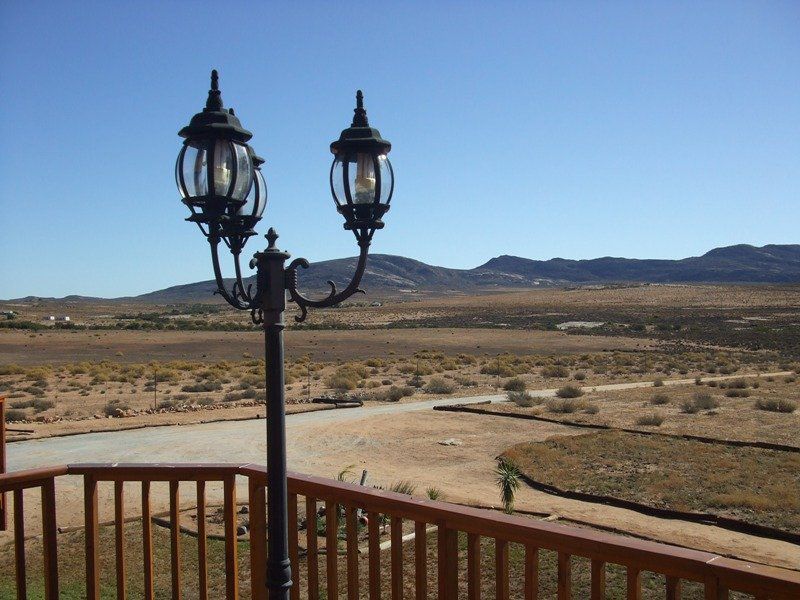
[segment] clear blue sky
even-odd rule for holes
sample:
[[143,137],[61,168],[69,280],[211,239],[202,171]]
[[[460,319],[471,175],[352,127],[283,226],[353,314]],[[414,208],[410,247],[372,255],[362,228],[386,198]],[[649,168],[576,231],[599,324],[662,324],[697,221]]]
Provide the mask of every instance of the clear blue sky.
[[[474,267],[501,253],[539,259],[611,256],[673,258],[696,255],[723,244],[800,243],[800,5],[796,2],[272,2],[51,2],[7,0],[0,5],[0,97],[5,115],[0,120],[0,298],[78,294],[109,296],[135,294],[212,277],[206,242],[186,217],[173,182],[174,160],[181,144],[176,132],[205,102],[210,68],[219,68],[224,100],[255,134],[252,144],[264,158],[271,200],[260,228],[277,227],[280,246],[313,261],[354,255],[355,239],[343,230],[328,189],[329,144],[350,121],[356,88],[363,88],[371,122],[392,142],[397,187],[386,229],[376,234],[372,251],[403,255],[448,267]],[[265,240],[257,238],[245,250],[254,252]]]

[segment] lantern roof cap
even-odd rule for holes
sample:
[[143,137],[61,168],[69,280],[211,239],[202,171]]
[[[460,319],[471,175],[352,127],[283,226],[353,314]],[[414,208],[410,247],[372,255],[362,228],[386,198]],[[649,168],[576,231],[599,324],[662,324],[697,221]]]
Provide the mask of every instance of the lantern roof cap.
[[339,139],[330,144],[331,152],[335,154],[348,151],[361,152],[377,151],[387,153],[391,150],[391,143],[387,140],[383,139],[378,129],[369,126],[367,114],[363,104],[363,94],[362,90],[357,90],[353,121],[350,127],[342,131]]
[[208,137],[228,139],[245,143],[252,138],[252,133],[243,128],[238,118],[235,114],[233,108],[224,109],[218,83],[218,70],[211,70],[211,86],[209,90],[205,109],[193,116],[189,124],[179,131],[179,135],[185,138]]

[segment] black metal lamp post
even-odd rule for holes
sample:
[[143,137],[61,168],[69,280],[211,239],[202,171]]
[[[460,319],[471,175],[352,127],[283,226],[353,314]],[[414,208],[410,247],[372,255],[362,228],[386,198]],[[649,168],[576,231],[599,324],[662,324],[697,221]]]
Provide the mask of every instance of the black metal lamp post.
[[[194,117],[178,134],[185,139],[176,164],[176,181],[184,202],[193,214],[186,220],[197,223],[209,242],[218,292],[235,308],[250,311],[253,322],[262,325],[265,333],[267,439],[267,493],[268,543],[267,584],[270,600],[288,599],[292,583],[288,547],[285,414],[284,407],[284,354],[283,335],[286,298],[297,304],[301,312],[294,320],[301,322],[306,318],[308,307],[327,307],[335,305],[356,293],[365,269],[369,246],[374,232],[384,226],[382,218],[388,209],[394,186],[392,167],[386,155],[392,147],[368,122],[361,91],[357,91],[357,105],[352,123],[331,146],[334,158],[330,174],[331,190],[339,211],[345,219],[344,228],[353,231],[360,249],[359,259],[352,280],[340,293],[330,280],[331,291],[324,299],[312,300],[298,292],[297,267],[307,268],[310,263],[301,257],[286,265],[289,254],[276,248],[277,233],[271,227],[266,235],[269,247],[253,256],[249,266],[256,269],[256,290],[243,284],[239,256],[266,207],[267,193],[260,167],[263,162],[247,144],[253,134],[243,128],[233,110],[223,108],[216,70],[211,73],[211,87],[205,109]],[[221,273],[219,258],[220,240],[229,248],[234,259],[235,281],[231,289],[227,289]]]

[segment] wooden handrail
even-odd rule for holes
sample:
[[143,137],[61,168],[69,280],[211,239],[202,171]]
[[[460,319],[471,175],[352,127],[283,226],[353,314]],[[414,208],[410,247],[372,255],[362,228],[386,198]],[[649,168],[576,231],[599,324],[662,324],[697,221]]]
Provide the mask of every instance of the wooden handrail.
[[[723,557],[716,554],[526,518],[420,498],[292,472],[288,478],[290,496],[297,512],[297,496],[305,496],[307,517],[315,519],[317,502],[324,503],[329,527],[327,545],[336,544],[337,519],[340,506],[350,535],[355,531],[356,508],[369,514],[370,589],[374,591],[380,558],[377,554],[377,515],[390,516],[393,544],[391,560],[394,595],[400,594],[403,576],[399,550],[402,520],[414,521],[416,532],[424,532],[426,522],[439,528],[440,574],[455,566],[456,532],[468,533],[468,567],[471,590],[476,590],[480,578],[478,558],[481,538],[495,540],[497,569],[502,575],[496,587],[501,597],[507,596],[507,555],[509,542],[523,544],[526,550],[525,574],[526,586],[537,580],[538,549],[554,550],[559,556],[559,592],[569,589],[571,556],[591,559],[593,597],[600,597],[605,584],[604,565],[617,564],[627,567],[629,594],[639,594],[643,570],[667,576],[667,596],[672,598],[682,579],[701,582],[709,592],[724,597],[727,589],[776,599],[800,597],[800,573]],[[87,534],[87,557],[94,560],[97,534],[97,481],[115,482],[117,502],[121,502],[121,481],[141,482],[143,489],[143,510],[149,513],[149,483],[159,481],[170,482],[172,513],[178,513],[178,482],[198,482],[198,499],[204,498],[204,483],[217,480],[225,483],[226,511],[226,561],[229,574],[225,593],[230,599],[238,594],[235,571],[235,476],[248,477],[252,510],[263,510],[263,488],[266,484],[266,468],[252,463],[165,463],[147,464],[99,463],[61,466],[0,474],[0,493],[41,486],[45,503],[43,513],[51,591],[57,588],[57,566],[55,562],[55,530],[54,480],[64,474],[84,476]],[[324,566],[328,571],[328,597],[336,596],[336,552],[327,554]],[[347,556],[349,582],[358,581],[355,545],[348,537]],[[318,567],[314,535],[308,539],[308,566]],[[440,580],[440,595],[453,596],[455,582],[450,577]],[[96,560],[87,563],[87,581],[97,590]],[[178,539],[172,539],[175,573],[179,567]],[[316,577],[309,571],[309,598],[316,596]],[[149,544],[149,528],[144,528],[144,545]],[[263,523],[253,528],[263,535]],[[125,511],[119,505],[116,518]],[[253,581],[263,582],[257,573]]]

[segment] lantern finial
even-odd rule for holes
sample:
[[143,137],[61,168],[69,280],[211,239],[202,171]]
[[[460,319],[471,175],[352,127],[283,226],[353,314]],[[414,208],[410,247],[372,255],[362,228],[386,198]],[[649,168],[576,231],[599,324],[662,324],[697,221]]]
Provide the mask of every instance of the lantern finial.
[[223,106],[221,95],[218,84],[218,73],[215,68],[211,73],[211,86],[206,105],[206,109],[210,111],[221,111]]
[[353,113],[355,113],[352,124],[352,127],[368,127],[369,125],[366,111],[363,105],[363,93],[361,90],[357,90],[356,98],[357,102],[357,106]]

